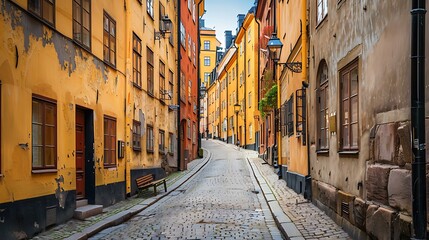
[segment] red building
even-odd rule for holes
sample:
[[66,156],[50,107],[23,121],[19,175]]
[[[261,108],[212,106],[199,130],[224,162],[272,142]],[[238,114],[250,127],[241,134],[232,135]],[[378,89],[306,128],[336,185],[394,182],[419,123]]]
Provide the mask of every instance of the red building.
[[199,87],[198,74],[199,55],[198,30],[199,18],[204,12],[204,0],[180,0],[179,11],[180,11],[179,28],[179,69],[180,73],[179,80],[179,118],[180,124],[178,144],[179,154],[179,170],[184,170],[189,162],[197,157],[198,149],[198,121],[197,116],[198,110],[198,91]]

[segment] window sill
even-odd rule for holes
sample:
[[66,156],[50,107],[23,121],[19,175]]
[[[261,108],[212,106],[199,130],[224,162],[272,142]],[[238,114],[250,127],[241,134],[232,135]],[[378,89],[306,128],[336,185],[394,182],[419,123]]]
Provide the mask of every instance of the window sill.
[[147,153],[152,154],[155,152],[152,150],[147,150]]
[[319,149],[321,150],[316,150],[316,154],[325,155],[329,155],[329,149]]
[[146,94],[152,98],[155,98],[154,94],[150,92],[146,92],[148,93]]
[[0,174],[0,178],[4,177],[4,175],[2,174]]
[[172,152],[168,152],[169,155],[172,156],[175,154]]
[[327,20],[327,18],[328,14],[326,14],[322,20],[318,23],[316,25],[316,29],[318,29],[322,27]]
[[345,155],[356,156],[360,153],[359,152],[358,150],[345,150],[337,152],[341,155]]
[[133,86],[138,89],[141,90],[142,90],[142,87],[139,85],[133,82]]
[[137,152],[141,152],[141,148],[133,148],[133,151]]
[[117,66],[103,59],[103,61],[106,65],[110,67],[116,71],[117,71],[116,67]]
[[57,169],[41,169],[39,170],[32,170],[32,173],[36,174],[51,173],[57,173]]
[[117,169],[116,168],[116,165],[104,165],[104,169],[113,170]]

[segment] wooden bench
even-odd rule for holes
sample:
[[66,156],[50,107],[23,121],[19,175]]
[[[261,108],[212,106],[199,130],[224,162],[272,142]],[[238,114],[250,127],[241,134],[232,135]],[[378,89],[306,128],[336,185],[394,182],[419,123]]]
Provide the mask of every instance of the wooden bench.
[[154,180],[154,174],[149,174],[140,177],[136,179],[136,183],[139,190],[142,190],[148,188],[152,186],[154,187],[154,194],[157,195],[157,186],[163,184],[164,186],[165,192],[167,192],[166,179],[164,178],[158,180]]

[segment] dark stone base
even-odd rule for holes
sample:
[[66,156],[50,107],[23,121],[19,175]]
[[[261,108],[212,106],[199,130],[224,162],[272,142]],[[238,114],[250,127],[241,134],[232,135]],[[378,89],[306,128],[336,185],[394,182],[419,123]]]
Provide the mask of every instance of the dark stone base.
[[282,165],[278,166],[280,167],[279,171],[280,171],[279,177],[282,179],[286,179],[288,168],[288,166],[286,165]]
[[25,239],[33,237],[34,235],[43,231],[48,227],[54,225],[61,224],[72,218],[76,205],[76,191],[67,191],[62,193],[65,198],[64,206],[60,207],[59,201],[54,194],[51,195],[0,204],[0,218],[3,222],[0,222],[0,238],[5,240],[14,239]]
[[227,141],[227,143],[232,143],[230,144],[234,143],[231,141],[233,140],[232,137],[233,136],[228,136]]
[[126,186],[125,182],[117,182],[119,183],[114,183],[106,185],[98,186],[96,187],[95,192],[95,204],[102,205],[105,207],[112,205],[123,200],[125,200],[126,192]]
[[292,172],[288,171],[286,173],[286,178],[287,186],[292,189],[299,194],[304,194],[305,188],[306,190],[306,185],[305,176]]
[[245,148],[251,150],[255,150],[256,152],[256,144],[248,144],[250,145],[246,145]]
[[161,168],[147,168],[145,169],[132,169],[131,172],[131,194],[134,195],[137,193],[137,189],[136,180],[137,178],[148,174],[155,174],[155,179],[160,179],[166,177],[166,175],[165,171]]

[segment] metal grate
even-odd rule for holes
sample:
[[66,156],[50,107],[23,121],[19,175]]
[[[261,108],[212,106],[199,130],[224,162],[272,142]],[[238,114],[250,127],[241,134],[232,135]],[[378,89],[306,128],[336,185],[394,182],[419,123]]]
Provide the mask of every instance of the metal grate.
[[349,206],[349,203],[347,202],[341,202],[341,215],[342,217],[346,217],[348,220],[350,216]]
[[55,206],[50,206],[46,208],[46,227],[56,224],[56,206],[54,205]]

